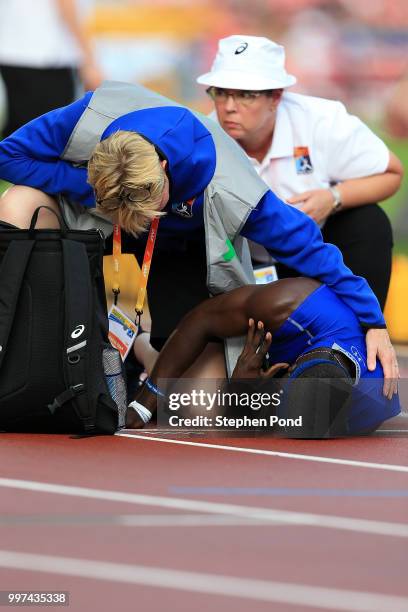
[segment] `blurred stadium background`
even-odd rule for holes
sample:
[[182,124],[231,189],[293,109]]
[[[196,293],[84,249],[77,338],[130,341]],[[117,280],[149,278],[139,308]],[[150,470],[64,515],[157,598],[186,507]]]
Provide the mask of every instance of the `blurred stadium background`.
[[[78,0],[95,47],[97,58],[107,78],[141,83],[205,113],[212,108],[203,88],[195,84],[196,77],[208,69],[214,56],[218,39],[236,32],[266,36],[286,46],[288,71],[298,77],[298,83],[292,90],[341,100],[373,128],[401,159],[408,175],[408,95],[398,95],[399,88],[408,86],[408,0]],[[383,204],[395,228],[395,258],[392,284],[386,312],[391,333],[395,341],[408,343],[408,181],[406,177],[399,194]],[[0,108],[5,113],[3,98]]]

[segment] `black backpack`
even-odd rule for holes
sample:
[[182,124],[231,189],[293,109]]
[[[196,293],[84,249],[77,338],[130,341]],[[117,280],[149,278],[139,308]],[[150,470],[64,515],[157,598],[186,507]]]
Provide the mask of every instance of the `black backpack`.
[[81,231],[68,229],[64,220],[60,219],[61,230],[35,228],[40,207],[35,212],[28,230],[19,229],[5,223],[0,223],[0,429],[8,431],[91,433],[113,434],[123,423],[126,407],[126,394],[120,355],[108,342],[108,324],[103,273],[103,235],[97,230]]

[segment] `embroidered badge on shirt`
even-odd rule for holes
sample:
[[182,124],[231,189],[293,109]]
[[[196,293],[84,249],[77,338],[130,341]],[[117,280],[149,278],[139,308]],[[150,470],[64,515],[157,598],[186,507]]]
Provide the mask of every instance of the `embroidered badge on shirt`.
[[195,198],[190,199],[184,202],[176,203],[172,203],[172,212],[178,215],[186,218],[190,218],[193,217],[193,203],[194,205]]
[[308,174],[313,172],[313,166],[311,161],[308,147],[300,146],[296,146],[298,147],[294,147],[294,154],[296,170],[297,174]]

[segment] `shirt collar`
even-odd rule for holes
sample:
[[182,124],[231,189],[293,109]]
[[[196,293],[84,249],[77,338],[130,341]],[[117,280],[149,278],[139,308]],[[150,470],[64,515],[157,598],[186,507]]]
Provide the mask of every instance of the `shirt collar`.
[[284,94],[278,106],[277,111],[274,132],[271,146],[266,157],[269,159],[293,156],[294,142],[293,130],[288,112],[284,103]]
[[284,104],[284,99],[283,97],[278,106],[277,110],[273,137],[271,145],[262,162],[260,163],[254,158],[250,158],[254,166],[255,167],[260,169],[261,171],[269,166],[270,161],[273,159],[293,156],[294,146],[294,137],[289,115]]

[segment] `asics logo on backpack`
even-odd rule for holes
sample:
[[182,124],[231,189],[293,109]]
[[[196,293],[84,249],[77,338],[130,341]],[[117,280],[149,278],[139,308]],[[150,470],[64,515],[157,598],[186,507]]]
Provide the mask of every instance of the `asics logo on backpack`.
[[71,338],[76,339],[80,337],[82,335],[85,330],[85,326],[83,325],[77,325],[77,326],[71,334]]

